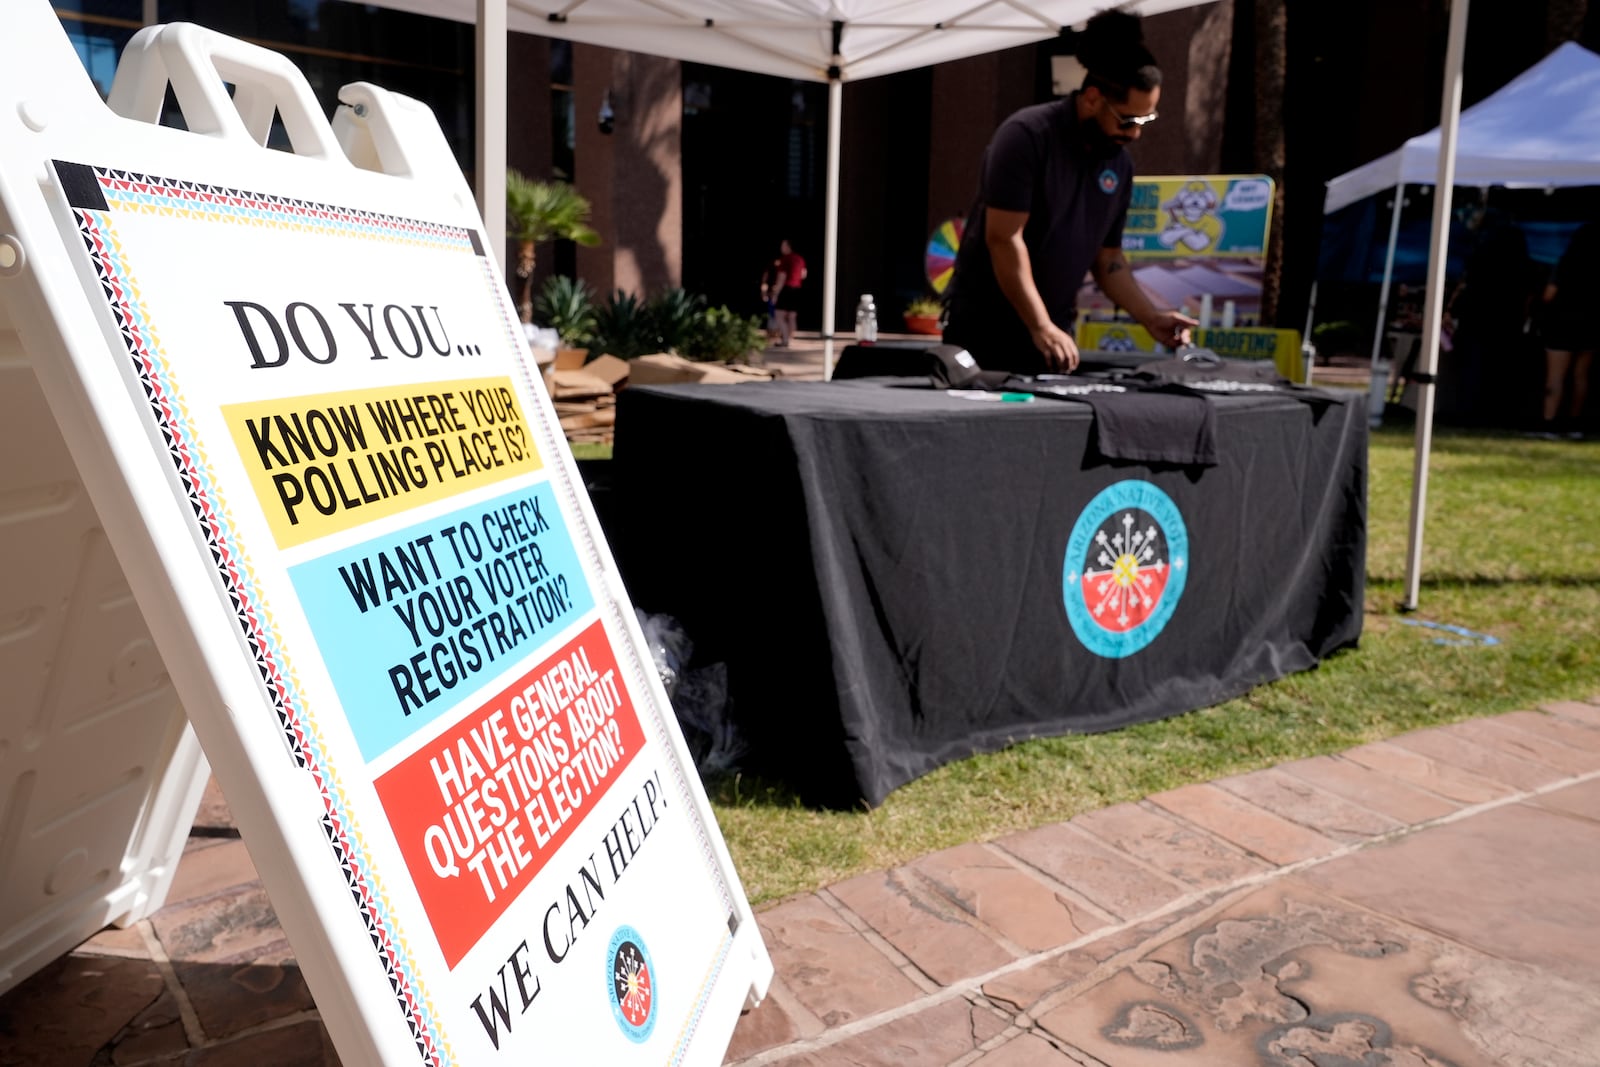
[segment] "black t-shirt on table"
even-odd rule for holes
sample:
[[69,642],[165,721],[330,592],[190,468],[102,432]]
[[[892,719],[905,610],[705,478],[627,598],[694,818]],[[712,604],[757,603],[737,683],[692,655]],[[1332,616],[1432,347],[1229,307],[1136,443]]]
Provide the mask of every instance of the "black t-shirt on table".
[[1029,213],[1023,236],[1030,255],[1034,282],[1055,324],[1069,330],[1074,319],[1077,292],[1101,247],[1119,247],[1131,195],[1133,164],[1125,148],[1110,157],[1093,157],[1084,146],[1073,97],[1021,109],[1001,124],[983,157],[979,194],[966,222],[949,291],[946,341],[967,348],[984,368],[1037,374],[1047,369],[1027,330],[997,283],[985,239],[985,208]]

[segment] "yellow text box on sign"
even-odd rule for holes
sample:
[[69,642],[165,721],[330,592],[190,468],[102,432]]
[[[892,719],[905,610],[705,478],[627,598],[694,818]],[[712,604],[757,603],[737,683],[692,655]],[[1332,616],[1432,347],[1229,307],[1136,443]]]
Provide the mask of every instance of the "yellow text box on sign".
[[509,378],[483,378],[294,397],[223,406],[222,412],[279,548],[286,548],[543,467]]

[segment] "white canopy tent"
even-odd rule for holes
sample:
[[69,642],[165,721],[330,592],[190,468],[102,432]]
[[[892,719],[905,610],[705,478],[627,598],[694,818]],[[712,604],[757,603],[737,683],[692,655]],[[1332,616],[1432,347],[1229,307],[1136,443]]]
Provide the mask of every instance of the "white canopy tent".
[[1050,39],[1111,6],[1143,16],[1209,3],[1215,0],[1131,0],[1115,5],[1102,0],[354,0],[390,8],[477,24],[479,65],[478,194],[486,223],[503,234],[505,56],[504,33],[508,30],[830,85],[823,265],[823,329],[828,373],[831,377],[836,289],[839,159],[843,83]]
[[[1460,114],[1455,157],[1455,185],[1536,188],[1600,184],[1600,56],[1574,42],[1567,42],[1495,93]],[[1391,284],[1405,184],[1433,185],[1440,165],[1441,130],[1437,128],[1407,140],[1399,149],[1327,182],[1324,211],[1327,215],[1375,194],[1394,191],[1385,269],[1379,293],[1373,357],[1378,358]]]
[[[1464,186],[1550,187],[1600,184],[1600,55],[1569,41],[1489,97],[1460,113],[1455,162],[1455,183]],[[1406,184],[1432,184],[1437,176],[1442,131],[1437,128],[1408,140],[1398,149],[1328,182],[1324,212],[1331,213],[1364,198]]]

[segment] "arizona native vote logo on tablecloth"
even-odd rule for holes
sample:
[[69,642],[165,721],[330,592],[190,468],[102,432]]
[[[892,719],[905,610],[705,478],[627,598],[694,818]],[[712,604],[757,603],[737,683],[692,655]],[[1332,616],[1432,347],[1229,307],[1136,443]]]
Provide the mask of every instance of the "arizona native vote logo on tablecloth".
[[1159,634],[1169,620],[1184,590],[1188,564],[1188,537],[1181,513],[1168,495],[1149,482],[1126,480],[1110,486],[1095,496],[1079,515],[1068,541],[1063,566],[1063,595],[1068,618],[1076,636],[1091,651],[1107,658],[1122,658],[1141,650]]
[[632,926],[623,925],[616,930],[609,941],[606,955],[609,980],[609,997],[615,1021],[626,1036],[635,1043],[643,1043],[651,1036],[656,1020],[655,976],[649,952],[642,937]]

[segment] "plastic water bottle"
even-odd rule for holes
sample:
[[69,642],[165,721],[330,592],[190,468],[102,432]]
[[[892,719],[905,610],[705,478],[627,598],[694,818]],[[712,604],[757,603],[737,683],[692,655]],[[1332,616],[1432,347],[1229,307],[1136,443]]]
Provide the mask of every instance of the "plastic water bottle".
[[875,305],[871,294],[863,294],[860,298],[856,312],[856,339],[858,344],[874,344],[877,338],[877,319]]

